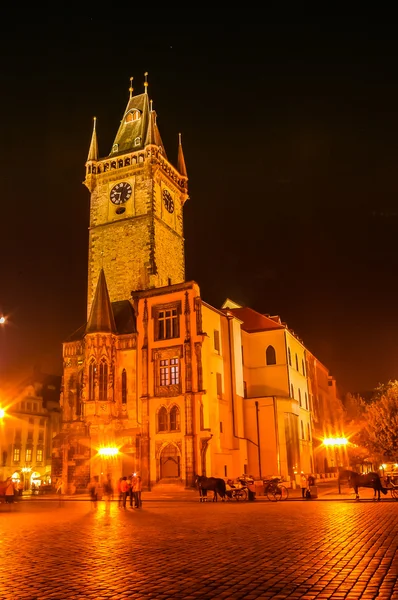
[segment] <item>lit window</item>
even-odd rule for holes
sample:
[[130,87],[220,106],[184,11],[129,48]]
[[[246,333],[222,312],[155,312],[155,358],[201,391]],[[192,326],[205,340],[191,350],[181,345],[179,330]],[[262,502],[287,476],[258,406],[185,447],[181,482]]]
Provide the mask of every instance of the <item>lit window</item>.
[[158,413],[158,431],[166,431],[167,429],[167,411],[165,407],[161,407]]
[[114,153],[118,152],[118,144],[114,144],[112,150],[113,154]]
[[19,462],[20,460],[20,449],[18,448],[14,448],[13,459],[14,462]]
[[266,364],[269,365],[275,365],[276,363],[276,353],[274,347],[270,345],[270,346],[267,347],[266,352]]
[[159,311],[158,316],[158,339],[169,339],[179,337],[178,316],[176,307],[171,309]]
[[179,385],[179,358],[173,358],[171,359],[164,359],[160,360],[160,386]]
[[36,456],[36,462],[42,462],[43,458],[43,450],[41,449],[37,449]]
[[178,407],[177,406],[173,406],[170,411],[170,430],[172,431],[176,431],[180,430],[180,412]]
[[25,459],[26,462],[31,462],[32,460],[32,450],[31,448],[27,448],[26,450]]
[[99,400],[102,401],[107,400],[108,373],[108,366],[107,361],[103,359],[100,364],[99,377]]
[[127,114],[125,118],[125,122],[128,123],[136,121],[140,119],[141,118],[141,114],[139,110],[133,110],[128,113]]
[[134,146],[140,146],[141,142],[141,137],[136,137],[134,140]]
[[127,370],[123,369],[122,374],[122,404],[126,404],[127,402],[127,376],[126,371]]

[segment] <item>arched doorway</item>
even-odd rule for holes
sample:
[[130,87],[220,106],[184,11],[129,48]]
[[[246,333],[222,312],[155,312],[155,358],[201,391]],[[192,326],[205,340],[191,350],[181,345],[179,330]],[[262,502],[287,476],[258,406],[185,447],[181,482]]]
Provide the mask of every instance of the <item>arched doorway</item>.
[[180,478],[180,457],[178,449],[174,444],[168,444],[162,451],[160,457],[160,479],[171,478],[177,479]]

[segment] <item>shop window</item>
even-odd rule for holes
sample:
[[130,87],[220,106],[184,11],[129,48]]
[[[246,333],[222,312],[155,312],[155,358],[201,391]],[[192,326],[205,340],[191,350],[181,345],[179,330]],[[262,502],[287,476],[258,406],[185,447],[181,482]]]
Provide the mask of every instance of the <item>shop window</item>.
[[176,431],[180,430],[180,412],[178,407],[177,406],[173,406],[170,411],[170,431]]
[[165,407],[161,407],[159,410],[158,415],[158,431],[160,432],[167,431],[167,411]]
[[105,359],[102,359],[99,370],[99,400],[102,401],[107,400],[108,373],[108,365]]
[[275,365],[276,363],[276,353],[275,348],[271,345],[269,345],[266,350],[266,364],[269,365]]
[[126,404],[127,402],[127,374],[125,369],[123,369],[122,374],[122,404]]
[[13,461],[16,462],[20,462],[20,448],[14,448],[13,455]]

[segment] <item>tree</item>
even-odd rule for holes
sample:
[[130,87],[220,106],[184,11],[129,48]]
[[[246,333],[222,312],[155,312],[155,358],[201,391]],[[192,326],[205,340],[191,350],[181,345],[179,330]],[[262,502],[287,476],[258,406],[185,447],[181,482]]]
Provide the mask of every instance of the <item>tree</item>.
[[381,459],[398,462],[398,381],[394,380],[382,385],[375,389],[372,401],[366,409],[365,414],[366,422],[364,432],[364,443],[370,452]]

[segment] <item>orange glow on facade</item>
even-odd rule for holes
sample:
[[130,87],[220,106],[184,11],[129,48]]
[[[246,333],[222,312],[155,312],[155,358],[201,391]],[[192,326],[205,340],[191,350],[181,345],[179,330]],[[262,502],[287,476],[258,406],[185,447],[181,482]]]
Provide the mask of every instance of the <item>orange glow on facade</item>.
[[343,437],[339,438],[327,438],[323,439],[323,445],[328,446],[345,446],[349,443],[348,442],[347,438]]

